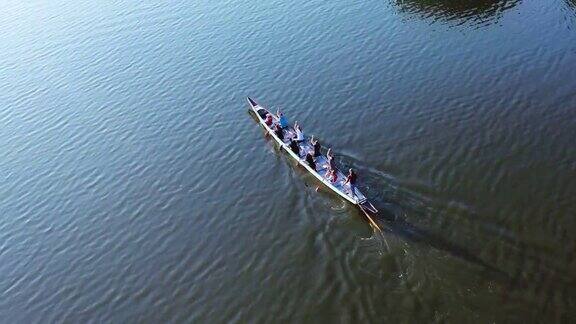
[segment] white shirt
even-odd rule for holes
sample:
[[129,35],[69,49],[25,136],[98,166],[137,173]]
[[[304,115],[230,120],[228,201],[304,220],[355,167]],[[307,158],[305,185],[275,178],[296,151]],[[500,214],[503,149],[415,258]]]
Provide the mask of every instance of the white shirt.
[[299,141],[303,141],[304,139],[304,135],[302,131],[299,128],[295,130],[296,134],[296,140]]

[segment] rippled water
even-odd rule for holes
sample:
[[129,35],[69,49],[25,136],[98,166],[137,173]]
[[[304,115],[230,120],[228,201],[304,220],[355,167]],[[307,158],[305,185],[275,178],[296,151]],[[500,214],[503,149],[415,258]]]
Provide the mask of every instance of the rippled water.
[[[569,0],[504,0],[462,1],[436,0],[247,2],[225,1],[164,2],[12,1],[5,1],[0,18],[0,203],[0,322],[20,322],[248,322],[568,322],[576,318],[576,240],[576,159],[576,2]],[[338,163],[359,169],[361,186],[382,212],[378,219],[385,232],[374,234],[359,212],[330,193],[313,191],[315,182],[267,140],[247,111],[247,94],[274,108],[279,107],[337,152]]]

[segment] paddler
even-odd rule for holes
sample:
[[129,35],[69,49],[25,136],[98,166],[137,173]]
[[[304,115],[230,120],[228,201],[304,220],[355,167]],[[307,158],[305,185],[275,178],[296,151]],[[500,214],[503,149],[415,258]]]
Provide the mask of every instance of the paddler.
[[333,149],[329,148],[326,155],[327,159],[327,164],[324,166],[326,167],[330,170],[336,170],[336,168],[334,158],[332,152],[332,150]]
[[350,167],[349,172],[344,183],[344,185],[349,184],[351,194],[356,195],[355,191],[356,185],[357,176],[355,172]]
[[313,147],[313,156],[316,157],[320,156],[321,154],[320,149],[321,151],[321,146],[318,140],[315,139],[313,135],[310,141]]
[[305,159],[309,166],[315,171],[316,171],[316,165],[315,160],[311,153],[307,153]]
[[288,127],[288,121],[286,117],[284,115],[280,110],[277,110],[277,116],[279,120],[278,121],[279,124],[282,129],[284,129]]
[[327,179],[331,181],[332,183],[336,183],[338,179],[337,171],[334,169],[330,169],[327,173]]
[[277,124],[275,124],[274,127],[274,132],[277,137],[282,141],[284,141],[284,136],[282,128]]
[[290,142],[290,148],[296,155],[300,157],[300,148],[297,142],[293,139]]
[[273,123],[273,119],[271,114],[267,113],[269,114],[266,114],[265,123],[267,126],[271,127]]
[[295,140],[299,143],[303,142],[305,138],[304,134],[301,129],[300,125],[296,122],[294,127],[295,133]]

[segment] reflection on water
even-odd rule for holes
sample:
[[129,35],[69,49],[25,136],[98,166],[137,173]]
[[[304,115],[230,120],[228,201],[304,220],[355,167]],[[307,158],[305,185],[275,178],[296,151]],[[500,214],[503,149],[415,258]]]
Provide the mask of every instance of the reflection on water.
[[574,10],[575,10],[574,12],[576,15],[576,0],[565,0],[565,3],[566,1],[568,7]]
[[461,1],[447,0],[394,0],[395,4],[404,12],[413,13],[434,21],[453,21],[457,24],[488,25],[496,23],[501,16],[503,12],[517,5],[521,0],[480,0],[476,1],[468,0]]

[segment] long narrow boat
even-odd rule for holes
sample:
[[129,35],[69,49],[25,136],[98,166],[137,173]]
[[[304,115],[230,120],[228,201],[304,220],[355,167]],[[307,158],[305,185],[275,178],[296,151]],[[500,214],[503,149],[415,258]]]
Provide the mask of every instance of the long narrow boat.
[[379,211],[368,200],[361,191],[357,187],[352,191],[349,185],[344,184],[345,175],[341,171],[337,170],[338,175],[337,177],[338,181],[334,182],[330,181],[327,177],[328,168],[323,166],[327,164],[327,156],[321,155],[316,157],[317,170],[312,169],[304,159],[306,153],[313,152],[313,148],[308,138],[299,144],[301,152],[303,156],[298,155],[290,149],[288,139],[295,135],[294,129],[290,126],[284,129],[285,137],[285,141],[281,140],[275,133],[272,128],[267,125],[265,121],[266,116],[270,114],[275,122],[279,122],[277,116],[259,104],[251,98],[247,97],[250,107],[258,119],[259,123],[274,140],[295,160],[316,178],[332,191],[347,201],[359,207],[362,211],[372,226],[379,230],[381,230],[370,214],[375,214]]

